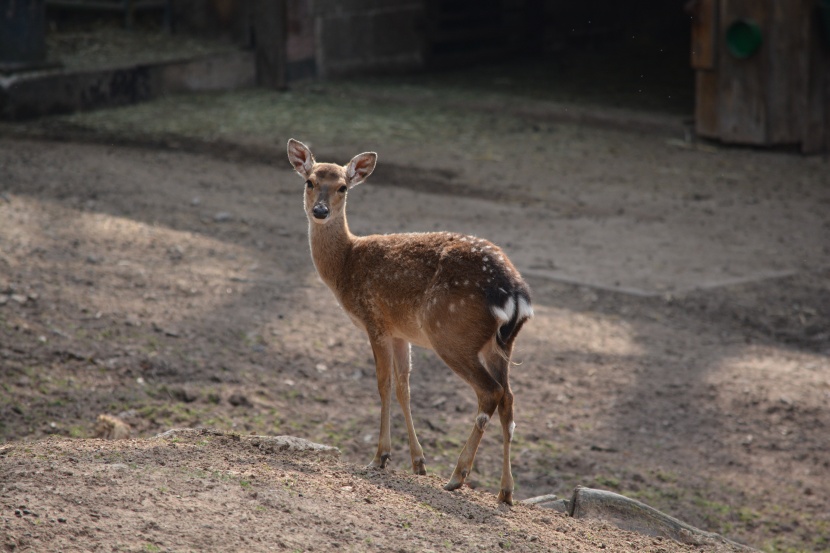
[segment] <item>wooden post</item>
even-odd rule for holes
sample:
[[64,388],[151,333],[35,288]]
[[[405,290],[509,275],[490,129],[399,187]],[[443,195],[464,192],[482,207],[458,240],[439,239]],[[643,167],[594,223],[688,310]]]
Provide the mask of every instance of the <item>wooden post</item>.
[[718,82],[717,66],[718,52],[718,0],[697,0],[689,4],[692,26],[691,65],[696,70],[695,111],[695,130],[698,135],[710,138],[718,138],[718,114],[717,110]]
[[254,0],[250,6],[256,53],[256,61],[257,83],[261,86],[274,89],[284,89],[286,85],[286,0]]
[[802,149],[803,153],[811,153],[830,152],[830,86],[830,49],[823,46],[820,34],[819,22],[814,19],[817,15],[814,10],[810,15],[809,40],[807,52],[809,72],[806,85],[806,98],[807,106],[803,128]]

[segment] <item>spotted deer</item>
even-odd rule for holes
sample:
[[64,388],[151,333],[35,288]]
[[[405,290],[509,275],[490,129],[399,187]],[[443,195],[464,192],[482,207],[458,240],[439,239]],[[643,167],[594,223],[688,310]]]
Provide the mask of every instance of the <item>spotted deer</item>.
[[425,475],[425,457],[414,428],[410,406],[411,344],[431,349],[459,376],[471,386],[477,395],[478,409],[475,423],[445,490],[455,490],[462,486],[472,469],[474,458],[488,422],[498,408],[503,436],[503,460],[499,501],[512,505],[514,484],[510,462],[510,444],[514,433],[513,396],[509,383],[510,359],[515,339],[524,323],[533,315],[529,288],[502,250],[488,241],[471,236],[447,232],[415,233],[357,236],[349,231],[345,210],[348,191],[371,176],[378,156],[373,151],[356,155],[346,166],[316,162],[310,149],[293,138],[287,144],[289,161],[305,182],[304,206],[309,223],[309,239],[312,259],[319,275],[356,326],[366,331],[374,354],[381,405],[381,417],[378,447],[370,466],[385,468],[391,456],[390,401],[392,382],[406,421],[413,473]]

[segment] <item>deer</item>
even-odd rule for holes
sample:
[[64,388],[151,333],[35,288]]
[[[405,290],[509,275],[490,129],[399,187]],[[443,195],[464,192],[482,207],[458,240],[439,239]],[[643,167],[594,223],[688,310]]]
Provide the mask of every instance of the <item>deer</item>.
[[360,153],[344,166],[331,163],[317,163],[309,147],[292,138],[287,142],[288,157],[295,171],[305,180],[304,206],[308,221],[308,235],[312,260],[321,281],[326,284],[352,322],[367,334],[373,354],[381,405],[380,427],[377,450],[369,466],[385,469],[391,457],[391,394],[393,386],[405,420],[413,473],[426,475],[424,452],[415,433],[410,405],[411,345],[432,349],[449,368],[474,389],[479,407],[471,432],[459,456],[455,468],[444,489],[451,491],[461,488],[470,474],[486,425],[498,409],[503,438],[503,461],[498,502],[513,505],[514,482],[510,461],[510,446],[515,429],[513,401],[509,378],[514,341],[525,322],[533,316],[530,289],[503,251],[491,242],[468,235],[450,232],[406,233],[357,236],[350,232],[346,217],[347,192],[367,179],[376,168],[376,152]]

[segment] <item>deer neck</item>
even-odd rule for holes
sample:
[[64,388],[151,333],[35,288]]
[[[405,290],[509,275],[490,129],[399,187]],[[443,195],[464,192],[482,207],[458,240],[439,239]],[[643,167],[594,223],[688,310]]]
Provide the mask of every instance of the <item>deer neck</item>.
[[334,290],[343,271],[346,259],[352,247],[355,237],[349,229],[344,215],[325,224],[317,224],[309,219],[309,239],[312,259],[321,278],[328,286]]

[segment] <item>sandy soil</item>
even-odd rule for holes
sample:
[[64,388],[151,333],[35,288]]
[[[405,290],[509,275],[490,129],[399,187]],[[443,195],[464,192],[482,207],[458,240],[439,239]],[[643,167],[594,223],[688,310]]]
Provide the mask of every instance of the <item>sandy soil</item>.
[[[662,136],[509,120],[493,118],[468,142],[445,134],[432,141],[327,142],[319,127],[288,126],[268,144],[240,134],[205,143],[159,141],[148,147],[0,138],[0,440],[0,518],[8,550],[86,549],[142,551],[220,549],[328,550],[336,542],[358,550],[493,549],[595,551],[603,544],[611,550],[682,551],[684,546],[617,532],[526,507],[501,510],[494,503],[502,449],[496,432],[485,435],[469,488],[456,495],[441,491],[475,415],[474,395],[430,352],[414,353],[413,410],[430,472],[423,480],[405,474],[408,458],[401,416],[395,412],[393,469],[387,474],[364,470],[375,448],[379,409],[370,349],[312,271],[301,204],[302,184],[285,161],[283,142],[290,135],[315,143],[321,158],[341,162],[366,148],[380,151],[379,173],[350,193],[349,222],[356,233],[444,229],[484,236],[502,245],[533,286],[536,317],[519,338],[513,373],[517,422],[514,468],[519,499],[551,492],[566,496],[579,484],[628,494],[696,526],[772,551],[826,551],[830,532],[830,443],[830,269],[830,186],[827,160],[776,153],[677,146]],[[295,435],[341,448],[343,462],[258,451],[225,436],[183,443],[89,441],[100,413],[120,416],[142,438],[178,426],[206,426],[242,434]],[[129,126],[120,135],[97,135],[96,142],[136,141]]]

